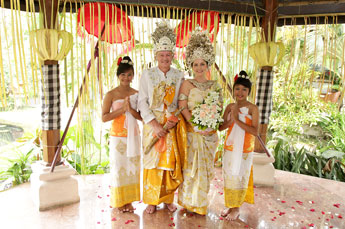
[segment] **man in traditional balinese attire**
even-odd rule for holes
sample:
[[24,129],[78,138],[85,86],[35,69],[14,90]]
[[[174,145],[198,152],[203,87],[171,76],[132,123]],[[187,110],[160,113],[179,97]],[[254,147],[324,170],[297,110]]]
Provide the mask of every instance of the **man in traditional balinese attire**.
[[[146,212],[150,214],[155,212],[158,204],[164,203],[169,210],[173,212],[177,209],[173,204],[175,191],[178,187],[182,180],[180,157],[177,145],[175,128],[176,122],[176,118],[172,118],[177,107],[178,93],[183,77],[183,72],[171,67],[172,61],[174,57],[176,38],[174,31],[164,21],[156,25],[158,26],[151,36],[154,42],[154,51],[158,66],[143,71],[140,81],[138,101],[138,107],[144,122],[143,131],[143,164],[144,168],[143,177],[143,202],[147,204]],[[149,146],[154,137],[158,137],[159,141],[149,150]]]

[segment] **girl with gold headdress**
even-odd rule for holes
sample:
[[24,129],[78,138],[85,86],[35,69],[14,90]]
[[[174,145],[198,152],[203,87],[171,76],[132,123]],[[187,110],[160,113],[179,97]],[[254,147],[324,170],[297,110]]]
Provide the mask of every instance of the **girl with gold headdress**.
[[219,128],[220,131],[228,128],[227,134],[224,145],[223,165],[224,195],[226,209],[220,214],[228,220],[236,220],[239,216],[240,210],[240,206],[245,202],[252,204],[254,203],[253,174],[253,170],[252,166],[255,136],[258,134],[259,118],[259,114],[258,107],[254,104],[250,103],[247,98],[251,90],[251,84],[249,77],[245,71],[242,71],[234,78],[233,93],[236,103],[229,104],[226,108],[223,116],[224,122]]
[[140,114],[137,110],[137,102],[138,92],[129,86],[134,76],[134,72],[133,63],[129,57],[125,55],[124,59],[120,57],[118,61],[117,76],[120,82],[119,86],[109,91],[105,96],[102,107],[102,122],[112,121],[109,139],[109,154],[110,162],[111,184],[111,206],[123,212],[134,212],[132,202],[140,200],[140,137],[139,128],[136,119],[141,120]]
[[[182,85],[179,94],[179,107],[185,107],[182,113],[186,121],[187,131],[187,149],[185,155],[183,155],[183,176],[184,182],[179,186],[178,201],[179,204],[188,210],[202,215],[206,214],[208,205],[207,196],[210,186],[211,181],[214,175],[214,156],[218,142],[218,137],[215,129],[208,128],[205,130],[201,130],[191,122],[193,109],[206,98],[209,93],[215,91],[222,91],[216,81],[207,79],[207,72],[214,62],[215,58],[212,45],[206,31],[202,31],[199,27],[192,33],[189,43],[186,48],[186,62],[188,67],[192,69],[194,75],[194,79],[185,80]],[[223,100],[220,94],[219,99],[221,105]]]

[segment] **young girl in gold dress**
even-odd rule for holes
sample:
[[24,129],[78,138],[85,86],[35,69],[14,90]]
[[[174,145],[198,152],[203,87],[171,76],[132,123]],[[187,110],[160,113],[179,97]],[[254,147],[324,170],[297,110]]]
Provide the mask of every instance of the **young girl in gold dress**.
[[251,83],[247,74],[245,71],[242,71],[235,77],[233,89],[233,94],[236,102],[232,103],[227,106],[223,116],[224,122],[219,128],[220,131],[228,128],[227,134],[224,145],[223,165],[224,193],[225,203],[226,209],[220,214],[228,220],[236,220],[239,216],[241,205],[245,202],[252,204],[254,203],[253,176],[253,171],[252,166],[255,136],[258,134],[259,116],[258,107],[247,100],[251,90]]
[[123,212],[134,212],[132,201],[140,201],[140,137],[138,125],[136,119],[141,120],[140,114],[137,110],[137,100],[138,92],[129,86],[134,76],[134,72],[133,63],[130,57],[126,56],[118,60],[117,76],[120,82],[119,86],[109,91],[105,96],[102,108],[102,122],[112,121],[109,139],[109,151],[111,182],[111,206]]

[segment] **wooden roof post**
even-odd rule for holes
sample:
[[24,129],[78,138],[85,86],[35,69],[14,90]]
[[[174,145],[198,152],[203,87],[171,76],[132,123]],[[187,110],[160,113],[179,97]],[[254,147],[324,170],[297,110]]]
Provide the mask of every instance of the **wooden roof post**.
[[[53,76],[57,80],[58,88],[58,95],[55,95],[55,98],[48,97],[42,94],[42,134],[43,156],[43,160],[50,166],[54,158],[55,153],[60,140],[60,98],[59,81],[58,77],[56,77],[56,74],[59,75],[59,68],[58,61],[54,60],[45,60],[42,67],[43,71],[43,81],[52,80],[52,73],[50,72],[54,71],[55,76]],[[40,0],[40,11],[43,17],[43,24],[45,29],[57,29],[58,0]],[[48,90],[47,85],[42,87],[42,92],[45,90],[46,93]],[[47,127],[47,122],[51,121],[54,124]],[[61,160],[60,155],[57,159],[57,165]],[[49,112],[47,111],[51,111],[55,110],[53,115]],[[56,111],[56,107],[58,107],[58,111]],[[58,97],[58,103],[56,100]]]
[[[278,0],[262,0],[265,8],[265,15],[262,21],[262,42],[267,42],[274,41],[275,37],[275,29],[278,17]],[[267,126],[268,128],[268,118],[261,117],[260,120],[259,131],[259,135],[266,144]],[[258,81],[259,81],[266,77],[259,74],[264,74],[269,73],[273,79],[272,66],[263,66],[260,70],[258,77]],[[263,148],[262,148],[260,143],[256,137],[254,151],[257,152],[264,152]],[[260,116],[264,115],[265,111],[260,111]],[[270,103],[270,101],[267,101],[266,95],[264,100],[265,102]],[[271,109],[269,103],[266,109]],[[269,98],[272,98],[272,95],[268,95]],[[269,116],[271,111],[267,112]],[[259,86],[256,90],[260,90]],[[261,121],[266,119],[267,121]],[[257,98],[258,100],[258,95]],[[261,108],[261,107],[257,104]]]

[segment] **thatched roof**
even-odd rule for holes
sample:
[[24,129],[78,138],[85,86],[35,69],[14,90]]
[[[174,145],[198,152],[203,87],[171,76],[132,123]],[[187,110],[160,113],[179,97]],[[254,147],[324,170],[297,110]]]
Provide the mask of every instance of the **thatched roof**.
[[[87,0],[84,2],[95,2],[100,1],[118,4],[130,4],[141,5],[160,6],[167,7],[165,6],[197,9],[204,10],[209,10],[223,12],[231,12],[239,14],[256,15],[263,16],[265,12],[264,0],[97,0],[91,1]],[[296,16],[319,16],[319,21],[316,23],[324,23],[323,20],[324,16],[337,15],[337,23],[345,23],[345,0],[278,0],[278,26],[284,24],[284,18],[286,23],[290,23],[288,19]],[[294,22],[297,24],[305,24],[304,19],[301,17]],[[25,10],[26,0],[20,0],[21,4],[21,10]],[[10,9],[10,0],[5,0],[5,7]],[[312,24],[317,21],[311,18],[308,23]],[[60,0],[60,5],[63,5],[65,0]],[[331,20],[327,23],[333,23]],[[34,0],[38,4],[38,0]],[[38,5],[36,10],[39,10]],[[71,0],[72,2],[76,1]],[[82,1],[76,0],[80,2]]]

